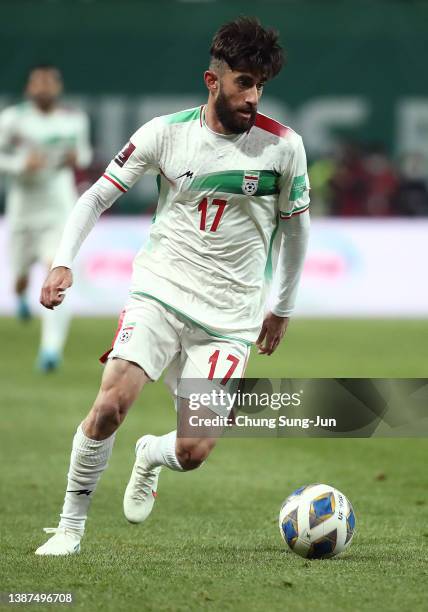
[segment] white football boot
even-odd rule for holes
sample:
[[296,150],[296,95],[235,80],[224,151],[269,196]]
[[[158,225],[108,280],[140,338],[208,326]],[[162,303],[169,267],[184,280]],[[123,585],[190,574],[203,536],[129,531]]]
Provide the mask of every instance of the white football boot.
[[36,555],[49,555],[56,556],[76,554],[80,552],[80,544],[81,536],[76,531],[62,527],[55,528],[44,528],[45,532],[54,534],[47,542],[38,548],[35,552]]
[[152,511],[157,494],[157,486],[159,475],[161,470],[161,466],[156,467],[149,469],[146,465],[144,458],[144,448],[149,440],[156,436],[150,435],[145,435],[138,440],[136,444],[136,458],[129,482],[125,491],[123,503],[124,514],[127,520],[132,523],[140,523],[146,520]]

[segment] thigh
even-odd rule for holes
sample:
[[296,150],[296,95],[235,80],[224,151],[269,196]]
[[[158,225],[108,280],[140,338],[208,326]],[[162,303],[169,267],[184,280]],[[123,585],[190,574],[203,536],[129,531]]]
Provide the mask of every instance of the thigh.
[[183,358],[181,374],[181,378],[188,378],[203,379],[214,382],[221,387],[227,388],[229,381],[243,378],[250,352],[250,346],[236,340],[211,336],[202,329],[193,327],[187,330],[183,337]]
[[[196,411],[189,398],[179,397],[176,398],[177,412],[177,449],[182,450],[191,451],[195,449],[203,450],[205,454],[209,454],[214,447],[218,438],[222,436],[224,428],[230,424],[228,417],[223,416],[215,412],[215,408],[199,405]],[[181,384],[178,389],[181,391]],[[205,387],[206,383],[201,386]]]
[[98,395],[94,405],[96,405],[98,400],[102,397],[104,401],[110,399],[120,403],[124,411],[127,411],[138,396],[145,384],[150,380],[144,370],[135,363],[120,359],[108,360],[104,370]]
[[13,229],[12,227],[9,238],[9,249],[10,261],[13,275],[15,280],[20,277],[27,276],[31,266],[37,260],[37,246],[34,237],[34,233],[26,229]]
[[53,224],[41,228],[39,230],[34,238],[34,242],[36,246],[36,256],[38,261],[49,268],[53,260],[61,238],[64,226],[64,224]]
[[84,422],[84,430],[87,436],[94,439],[103,439],[113,433],[124,419],[145,384],[149,380],[145,372],[138,365],[119,359],[108,361],[104,371],[99,391],[91,409]]
[[[186,329],[182,338],[182,351],[173,371],[169,371],[165,380],[176,397],[187,399],[203,394],[222,393],[234,394],[240,380],[244,375],[250,352],[250,346],[235,340],[224,338],[218,338],[211,336],[201,329],[192,326]],[[217,415],[228,416],[231,406],[228,398],[224,398],[224,402],[212,402],[206,407]]]
[[148,298],[132,296],[121,316],[111,351],[101,359],[122,359],[136,364],[142,368],[151,380],[157,380],[165,369],[180,351],[180,336],[182,324],[171,315],[163,306]]

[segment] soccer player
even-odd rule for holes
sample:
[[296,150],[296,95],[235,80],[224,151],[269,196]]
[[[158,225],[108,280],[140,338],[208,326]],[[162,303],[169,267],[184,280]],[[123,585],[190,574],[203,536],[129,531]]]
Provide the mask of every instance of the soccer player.
[[[222,26],[215,35],[211,47],[211,64],[203,76],[209,93],[206,105],[156,118],[141,127],[109,165],[104,174],[79,200],[69,219],[52,268],[42,288],[41,302],[50,309],[63,302],[65,290],[72,285],[71,262],[100,214],[149,170],[159,175],[159,202],[149,241],[135,258],[129,301],[120,319],[119,329],[109,353],[97,399],[74,436],[64,504],[58,527],[45,530],[54,535],[35,552],[40,555],[63,555],[78,552],[90,501],[111,454],[116,431],[145,384],[158,379],[167,368],[166,380],[176,396],[178,410],[186,409],[186,393],[176,389],[180,381],[192,379],[226,382],[243,376],[251,344],[256,343],[261,354],[271,355],[284,335],[294,304],[308,239],[309,217],[308,179],[302,138],[291,129],[256,111],[265,82],[277,75],[284,61],[276,33],[252,18],[242,18]],[[140,523],[148,517],[155,501],[159,472],[163,466],[178,472],[195,469],[206,459],[216,442],[215,437],[180,437],[175,430],[162,436],[144,435],[136,443],[136,460],[124,497],[124,513],[129,522]],[[273,242],[280,246],[277,268],[279,287],[273,310],[265,314],[266,273],[270,272]]]
[[[72,168],[87,166],[91,157],[88,129],[88,119],[84,113],[59,106],[59,100],[63,87],[61,74],[57,67],[50,65],[38,65],[30,70],[26,87],[27,101],[5,109],[0,115],[0,172],[5,173],[8,179],[6,203],[6,213],[10,234],[10,256],[14,281],[14,287],[18,302],[17,315],[24,320],[31,317],[26,295],[31,264],[38,261],[49,270],[68,216],[77,198]],[[59,365],[69,323],[69,310],[67,304],[53,312],[44,308],[38,366],[43,371],[53,370]]]

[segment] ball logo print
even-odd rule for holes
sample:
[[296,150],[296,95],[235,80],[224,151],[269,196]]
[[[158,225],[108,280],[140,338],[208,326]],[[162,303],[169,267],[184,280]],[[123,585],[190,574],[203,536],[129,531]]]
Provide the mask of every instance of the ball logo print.
[[121,332],[119,336],[119,342],[124,343],[128,342],[131,338],[134,327],[134,325],[129,325],[125,327],[124,327]]
[[256,194],[258,188],[259,178],[259,172],[251,172],[253,173],[247,172],[249,173],[244,174],[242,186],[242,190],[245,195],[251,196]]
[[348,499],[338,490],[328,485],[320,484],[312,484],[301,487],[292,493],[284,502],[281,508],[279,518],[279,525],[281,536],[289,548],[300,556],[311,559],[323,559],[333,557],[344,551],[351,543],[355,529],[355,516],[352,505]]

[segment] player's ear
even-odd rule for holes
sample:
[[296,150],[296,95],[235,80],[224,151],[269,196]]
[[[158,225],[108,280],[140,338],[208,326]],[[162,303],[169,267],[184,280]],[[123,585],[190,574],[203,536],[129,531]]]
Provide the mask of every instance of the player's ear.
[[206,85],[209,92],[215,94],[218,88],[218,75],[214,72],[210,70],[206,70],[204,74],[204,80]]

